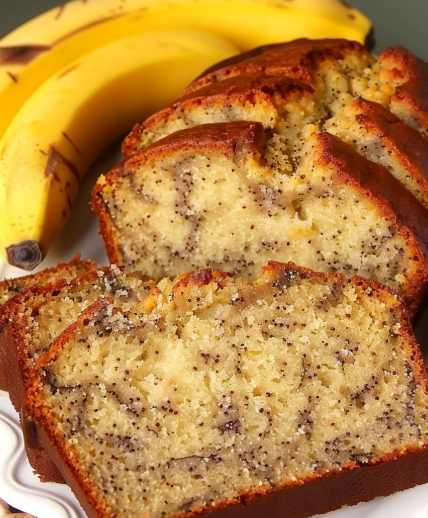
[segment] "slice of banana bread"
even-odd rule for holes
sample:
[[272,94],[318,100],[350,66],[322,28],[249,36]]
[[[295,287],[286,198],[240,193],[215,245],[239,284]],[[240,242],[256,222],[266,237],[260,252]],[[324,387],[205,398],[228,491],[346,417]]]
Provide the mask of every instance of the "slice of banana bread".
[[100,178],[94,190],[93,207],[97,214],[109,258],[113,262],[143,271],[157,279],[207,267],[233,272],[254,280],[260,275],[261,267],[273,258],[280,261],[290,260],[317,271],[362,275],[388,285],[404,296],[413,311],[418,307],[427,285],[428,211],[385,168],[362,157],[347,144],[327,133],[318,133],[316,127],[311,127],[295,141],[293,156],[287,153],[288,143],[266,132],[261,124],[242,121],[201,126],[174,133],[126,161],[107,175]]
[[351,145],[360,153],[367,158],[388,168],[391,173],[428,209],[428,140],[416,129],[400,121],[398,117],[380,104],[369,101],[359,97],[351,104],[346,106],[323,124],[322,129],[336,135]]
[[[243,74],[262,72],[269,76],[287,76],[310,84],[319,81],[324,84],[323,77],[329,67],[343,73],[350,73],[356,77],[363,75],[365,70],[375,64],[376,60],[366,48],[357,42],[341,39],[330,39],[314,40],[303,38],[286,43],[263,46],[221,62],[212,67],[193,82],[185,89],[184,96],[205,86],[225,79]],[[336,84],[340,86],[340,80]]]
[[[87,271],[93,270],[96,266],[95,262],[90,260],[84,261],[80,261],[80,254],[77,254],[69,263],[58,263],[56,267],[47,268],[37,273],[21,277],[10,279],[5,279],[0,282],[0,315],[1,313],[1,307],[10,299],[25,288],[34,284],[40,285],[56,281],[62,278],[69,280]],[[2,367],[0,362],[0,390],[7,390],[7,384]],[[0,317],[0,335],[3,325]],[[0,359],[1,361],[1,350],[0,352]]]
[[165,280],[131,313],[114,312],[108,301],[98,301],[54,342],[48,354],[39,361],[40,370],[26,396],[22,413],[36,424],[40,437],[90,518],[215,516],[228,517],[282,516],[302,518],[428,482],[428,376],[404,306],[391,290],[359,277],[319,274],[288,264],[270,263],[259,280],[249,283],[210,269],[191,274],[175,282]]
[[419,130],[424,136],[428,136],[428,106],[426,102],[428,94],[428,65],[401,46],[386,49],[377,60],[359,43],[345,40],[317,40],[301,39],[284,44],[265,46],[217,64],[188,86],[184,93],[188,94],[210,84],[238,75],[257,72],[262,72],[268,75],[284,75],[312,84],[317,90],[326,92],[331,98],[333,109],[340,109],[341,98],[350,94],[354,97],[361,96],[365,99],[380,103],[389,109],[405,123]]
[[181,98],[172,105],[152,115],[141,125],[137,124],[123,142],[122,151],[125,156],[129,157],[145,149],[149,145],[174,132],[202,124],[234,121],[239,120],[261,122],[266,129],[273,129],[290,140],[309,123],[314,123],[326,117],[326,111],[311,85],[283,76],[268,76],[261,72],[252,74],[244,74],[210,84]]
[[[41,286],[35,285],[23,290],[4,305],[1,317],[4,327],[0,339],[0,372],[14,407],[20,412],[24,394],[38,359],[48,352],[51,343],[66,327],[75,322],[81,312],[98,299],[108,298],[123,310],[128,310],[144,299],[155,283],[139,273],[125,274],[118,267],[101,268],[87,272],[68,282],[64,279]],[[46,453],[40,446],[31,431],[22,425],[30,463],[43,481],[52,481],[61,482],[62,478]]]

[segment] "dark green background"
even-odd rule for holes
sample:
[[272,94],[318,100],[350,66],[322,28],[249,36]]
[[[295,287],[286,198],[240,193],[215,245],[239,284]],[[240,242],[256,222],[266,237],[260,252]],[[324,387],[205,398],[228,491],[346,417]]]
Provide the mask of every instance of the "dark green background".
[[[346,0],[351,4],[363,11],[374,23],[375,27],[377,44],[375,51],[380,53],[385,47],[399,44],[408,48],[420,57],[428,61],[428,0]],[[4,35],[31,18],[51,8],[62,4],[61,0],[0,0],[0,37]]]

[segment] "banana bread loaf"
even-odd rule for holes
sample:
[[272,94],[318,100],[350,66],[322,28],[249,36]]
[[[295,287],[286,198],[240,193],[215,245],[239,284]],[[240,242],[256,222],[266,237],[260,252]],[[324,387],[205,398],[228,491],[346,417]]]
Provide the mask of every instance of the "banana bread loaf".
[[[58,263],[56,267],[47,268],[37,273],[21,277],[10,279],[5,279],[0,282],[0,316],[1,314],[1,306],[25,288],[34,284],[40,285],[56,281],[62,278],[69,280],[87,271],[93,270],[97,266],[92,260],[84,261],[80,261],[80,254],[77,254],[69,263]],[[7,384],[2,367],[2,354],[0,349],[0,390],[7,390],[6,384]],[[0,335],[3,326],[1,318],[0,319]]]
[[175,282],[164,279],[132,313],[116,312],[107,300],[100,300],[56,339],[48,354],[41,359],[23,406],[24,418],[34,422],[41,439],[90,518],[215,516],[228,517],[282,516],[302,518],[427,482],[428,422],[427,373],[404,306],[390,289],[356,276],[350,279],[338,274],[317,274],[290,264],[270,263],[259,280],[250,283],[210,269],[190,274]]
[[[260,273],[261,266],[271,259],[294,262],[319,271],[362,275],[393,287],[416,310],[424,294],[427,280],[428,143],[424,123],[425,103],[423,95],[428,86],[427,65],[399,47],[384,52],[378,61],[358,43],[341,40],[301,41],[263,47],[227,61],[192,83],[181,99],[134,128],[122,147],[129,159],[101,178],[94,189],[92,205],[100,222],[100,230],[111,262],[143,270],[157,279],[208,266],[255,279]],[[421,210],[413,197],[425,207]]]
[[255,279],[268,260],[292,261],[317,271],[358,274],[390,286],[403,296],[414,311],[418,306],[425,290],[428,277],[427,256],[428,212],[402,184],[391,175],[388,169],[361,156],[350,146],[329,133],[319,133],[313,125],[295,141],[292,160],[287,152],[287,143],[266,131],[261,124],[241,121],[200,126],[177,132],[153,144],[145,151],[130,158],[97,182],[92,203],[97,214],[110,261],[140,270],[157,279],[205,267],[221,269]]
[[[234,65],[218,64],[219,69],[205,75],[188,87],[187,93],[170,106],[148,118],[142,125],[136,125],[122,145],[123,153],[129,157],[173,132],[200,124],[241,120],[261,122],[265,128],[274,129],[281,139],[290,143],[288,152],[292,153],[294,144],[306,123],[313,123],[322,131],[328,131],[339,136],[367,158],[388,167],[393,175],[397,178],[428,208],[428,143],[424,124],[415,122],[422,118],[414,116],[415,105],[419,110],[426,110],[425,100],[428,94],[428,66],[413,56],[414,64],[405,66],[404,56],[412,54],[399,47],[385,51],[377,62],[365,48],[357,43],[341,40],[298,40],[290,43],[256,49],[257,55],[247,59],[245,54],[233,59]],[[402,90],[413,91],[409,84],[416,83],[421,91],[398,110],[397,99],[403,97]],[[392,113],[390,109],[398,113],[404,122]],[[361,97],[354,102],[356,95]]]
[[[5,382],[5,387],[16,410],[20,413],[23,397],[33,370],[39,358],[46,354],[52,341],[68,326],[74,322],[89,305],[100,298],[108,298],[123,310],[129,310],[147,296],[154,283],[139,273],[125,274],[118,268],[114,266],[110,268],[101,268],[87,272],[68,282],[64,279],[43,285],[33,285],[23,290],[4,305],[1,315],[1,321],[4,326],[0,339],[0,374]],[[38,443],[24,422],[23,431],[30,463],[43,481],[64,481],[44,450]]]

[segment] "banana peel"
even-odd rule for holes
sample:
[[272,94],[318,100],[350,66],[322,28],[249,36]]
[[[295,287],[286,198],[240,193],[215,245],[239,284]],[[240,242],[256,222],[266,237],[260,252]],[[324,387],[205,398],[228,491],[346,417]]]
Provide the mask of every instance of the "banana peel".
[[322,38],[340,37],[366,42],[372,31],[371,22],[357,10],[338,0],[167,0],[127,0],[93,0],[86,2],[75,0],[37,17],[0,40],[0,103],[2,110],[0,121],[0,251],[6,262],[30,271],[41,262],[66,222],[77,194],[79,182],[98,153],[135,123],[178,97],[185,85],[206,68],[241,51],[265,44],[286,41],[301,37]]

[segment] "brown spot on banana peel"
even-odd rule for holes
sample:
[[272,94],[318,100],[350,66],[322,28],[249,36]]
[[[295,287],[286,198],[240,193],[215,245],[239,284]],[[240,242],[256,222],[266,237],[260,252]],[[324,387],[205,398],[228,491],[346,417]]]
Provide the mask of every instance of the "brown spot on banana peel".
[[59,9],[57,14],[55,18],[55,20],[58,20],[62,15],[66,7],[66,5],[64,4],[60,6],[59,5]]
[[75,144],[68,135],[64,132],[62,132],[62,134],[64,137],[72,146],[78,154],[79,155],[81,155],[81,153],[77,146]]
[[51,175],[56,179],[54,180],[60,181],[57,174],[55,170],[58,163],[61,162],[72,172],[76,179],[79,184],[80,182],[80,177],[77,169],[75,165],[60,152],[55,146],[51,145],[49,149],[48,156],[48,161],[45,170],[45,176],[47,177]]
[[0,46],[0,65],[7,64],[27,64],[37,57],[41,54],[52,48],[52,45],[32,45],[30,44],[28,45],[5,47]]
[[41,263],[43,256],[39,243],[34,240],[25,240],[18,243],[6,247],[7,259],[9,264],[28,271],[32,270]]
[[18,83],[19,77],[18,79],[18,75],[11,73],[13,72],[7,71],[6,74],[10,76],[13,81],[13,82]]

